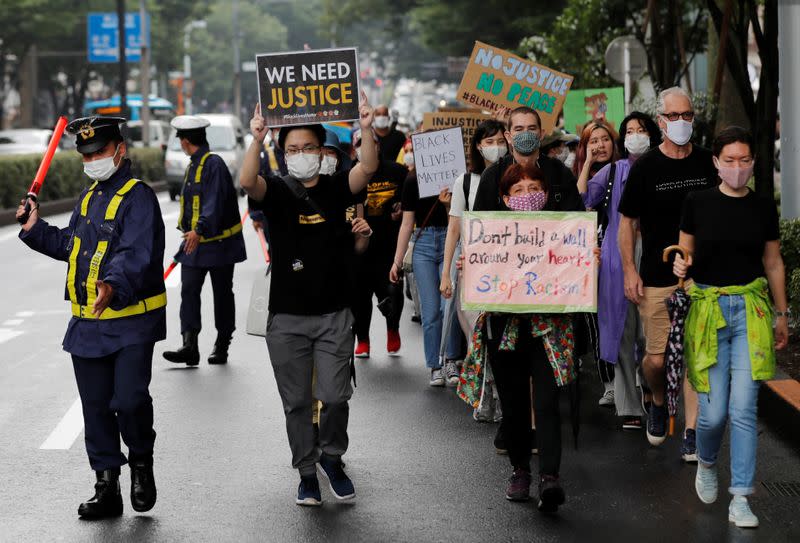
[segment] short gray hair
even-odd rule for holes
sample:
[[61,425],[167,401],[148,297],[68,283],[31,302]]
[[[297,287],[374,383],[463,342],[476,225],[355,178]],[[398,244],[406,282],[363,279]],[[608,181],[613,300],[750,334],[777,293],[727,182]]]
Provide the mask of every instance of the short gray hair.
[[665,99],[669,96],[680,96],[686,98],[690,105],[691,110],[694,111],[694,105],[691,97],[683,88],[676,86],[664,90],[659,93],[657,103],[657,113],[662,115],[665,111]]

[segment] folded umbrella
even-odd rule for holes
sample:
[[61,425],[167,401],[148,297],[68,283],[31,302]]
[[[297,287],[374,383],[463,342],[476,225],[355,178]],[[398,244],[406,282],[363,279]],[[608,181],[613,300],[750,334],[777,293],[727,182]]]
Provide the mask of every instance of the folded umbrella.
[[[684,368],[684,342],[685,332],[684,327],[690,304],[690,298],[684,289],[684,278],[679,278],[678,287],[669,298],[665,300],[670,318],[670,328],[665,359],[666,385],[666,401],[670,418],[669,427],[669,435],[674,436],[675,420],[682,381],[682,376]],[[680,252],[683,259],[687,261],[688,253],[686,249],[677,245],[673,245],[666,248],[663,253],[663,261],[668,262],[670,254],[674,252]]]

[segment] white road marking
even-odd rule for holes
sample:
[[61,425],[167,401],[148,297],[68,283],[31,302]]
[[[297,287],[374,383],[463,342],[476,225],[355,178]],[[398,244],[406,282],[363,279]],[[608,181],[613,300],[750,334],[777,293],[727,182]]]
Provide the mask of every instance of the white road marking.
[[0,242],[2,242],[15,238],[17,238],[19,234],[19,230],[15,230],[2,235],[0,235]]
[[47,310],[31,311],[29,310],[17,312],[15,315],[17,317],[21,317],[26,318],[31,317],[35,315],[43,316],[44,315],[64,315],[68,314],[68,309],[55,309],[51,310]]
[[1,326],[16,326],[24,322],[24,319],[11,319],[4,321]]
[[67,412],[53,431],[39,448],[46,450],[69,450],[83,429],[84,424],[83,421],[80,399],[76,399]]
[[0,328],[0,344],[10,340],[23,334],[23,331],[7,329],[5,328]]
[[176,288],[181,285],[180,275],[179,264],[170,274],[165,281],[165,288]]

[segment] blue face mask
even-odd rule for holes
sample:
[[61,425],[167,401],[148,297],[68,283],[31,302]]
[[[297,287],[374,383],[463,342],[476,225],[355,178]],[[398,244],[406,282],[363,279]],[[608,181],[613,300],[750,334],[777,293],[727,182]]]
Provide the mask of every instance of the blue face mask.
[[530,155],[540,148],[541,142],[537,133],[530,131],[522,131],[524,132],[519,132],[513,136],[512,143],[515,151],[524,156]]

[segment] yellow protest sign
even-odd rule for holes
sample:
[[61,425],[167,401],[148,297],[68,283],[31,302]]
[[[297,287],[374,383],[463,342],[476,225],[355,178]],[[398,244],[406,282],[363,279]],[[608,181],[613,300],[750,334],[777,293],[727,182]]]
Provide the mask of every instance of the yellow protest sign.
[[548,134],[553,130],[569,89],[573,81],[573,77],[484,43],[477,41],[458,90],[458,99],[468,106],[484,110],[495,111],[503,106],[513,109],[520,106],[527,106],[537,111],[541,117],[543,133]]

